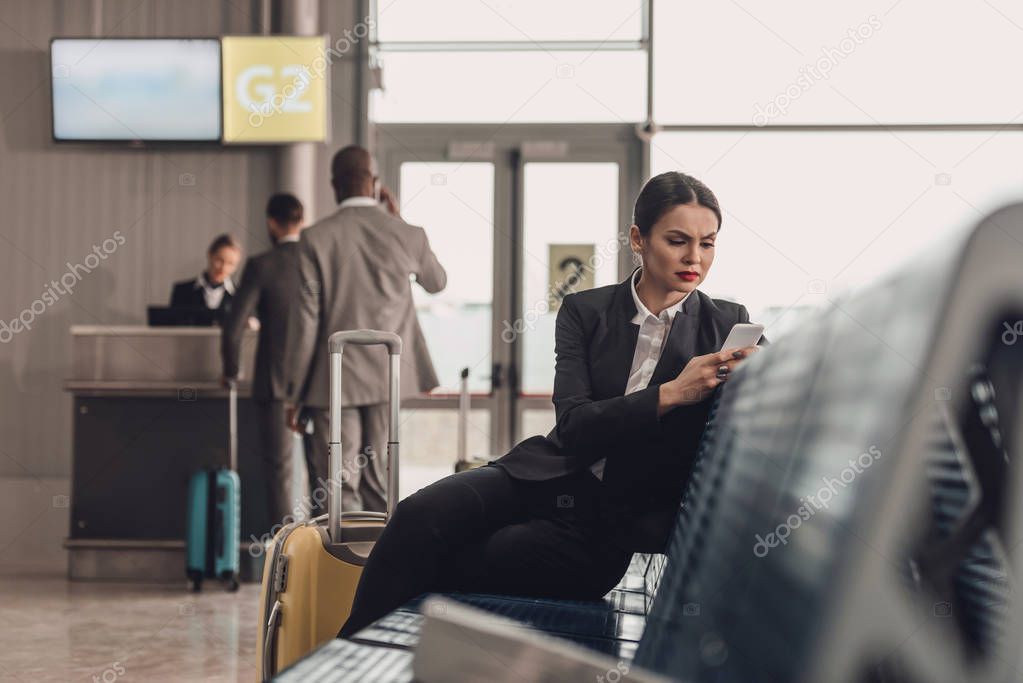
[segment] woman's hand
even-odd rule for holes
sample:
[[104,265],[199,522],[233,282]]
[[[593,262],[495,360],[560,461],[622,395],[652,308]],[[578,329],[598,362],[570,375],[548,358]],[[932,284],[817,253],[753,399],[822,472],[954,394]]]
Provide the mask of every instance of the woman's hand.
[[676,407],[698,403],[708,397],[714,388],[725,381],[734,367],[750,354],[760,350],[756,345],[740,349],[731,349],[710,354],[692,357],[676,378],[660,385],[660,398],[658,408],[658,417]]

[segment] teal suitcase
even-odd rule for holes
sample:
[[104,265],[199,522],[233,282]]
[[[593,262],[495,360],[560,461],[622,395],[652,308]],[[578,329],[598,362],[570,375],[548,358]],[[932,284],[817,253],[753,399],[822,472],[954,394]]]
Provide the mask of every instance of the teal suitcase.
[[186,549],[186,573],[193,591],[199,591],[205,578],[220,579],[231,592],[239,588],[240,480],[236,471],[237,455],[237,388],[232,384],[229,389],[229,438],[230,468],[221,467],[199,471],[190,478],[187,494]]

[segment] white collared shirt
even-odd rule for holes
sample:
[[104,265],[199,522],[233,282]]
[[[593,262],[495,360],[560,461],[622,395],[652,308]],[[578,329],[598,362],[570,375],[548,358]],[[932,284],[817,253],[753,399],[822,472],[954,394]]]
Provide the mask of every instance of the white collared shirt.
[[351,196],[339,203],[338,208],[341,209],[352,207],[363,207],[378,206],[379,204],[375,198],[366,196]]
[[[687,293],[679,302],[661,311],[659,315],[655,315],[643,304],[636,290],[636,282],[643,268],[637,268],[630,278],[631,292],[637,312],[630,322],[640,326],[625,394],[631,394],[648,386],[661,355],[672,326],[674,318],[691,292]],[[599,479],[603,478],[605,459],[600,459],[589,468]]]
[[287,234],[277,239],[277,244],[281,244],[291,242],[300,242],[300,233],[296,233],[292,234]]
[[635,282],[642,269],[638,267],[633,276],[631,282],[631,291],[637,312],[630,322],[640,325],[639,333],[625,394],[629,394],[647,387],[660,357],[672,325],[675,314],[680,311],[688,293],[677,303],[663,310],[656,316],[644,306],[637,293]]
[[215,287],[208,283],[204,273],[195,279],[194,288],[203,290],[204,300],[208,309],[218,309],[226,292],[233,296],[235,292],[235,288],[233,282],[230,278],[226,278],[221,287]]

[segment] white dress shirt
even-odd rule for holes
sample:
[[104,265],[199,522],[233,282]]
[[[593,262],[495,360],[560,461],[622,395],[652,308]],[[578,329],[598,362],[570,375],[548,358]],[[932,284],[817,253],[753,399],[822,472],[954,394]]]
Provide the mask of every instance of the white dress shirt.
[[[686,294],[679,302],[661,311],[659,315],[655,315],[643,304],[636,290],[636,282],[643,268],[637,268],[632,275],[630,283],[633,300],[637,311],[631,322],[640,326],[639,332],[625,392],[626,396],[647,387],[651,379],[671,329],[675,314],[680,310],[684,302],[691,292]],[[602,481],[605,458],[591,465],[590,470]]]
[[225,291],[233,296],[235,292],[234,282],[229,278],[226,278],[221,286],[214,286],[208,281],[203,272],[196,280],[194,284],[194,289],[202,289],[206,307],[214,310],[219,308],[224,295]]
[[339,203],[338,208],[341,209],[351,207],[358,207],[379,206],[379,202],[375,198],[366,196],[351,196]]

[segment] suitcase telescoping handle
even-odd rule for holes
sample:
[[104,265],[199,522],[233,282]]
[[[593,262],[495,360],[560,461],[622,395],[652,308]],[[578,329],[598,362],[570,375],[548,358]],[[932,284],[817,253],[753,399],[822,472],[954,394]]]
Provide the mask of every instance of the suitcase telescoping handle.
[[458,420],[457,457],[459,462],[463,462],[467,460],[468,452],[468,419],[470,407],[470,396],[468,384],[468,380],[470,369],[467,367],[462,369],[460,376],[460,388],[458,402]]
[[400,356],[402,348],[402,340],[396,333],[363,329],[359,330],[334,332],[329,339],[330,367],[329,463],[330,477],[328,497],[328,532],[332,542],[341,542],[341,492],[342,470],[341,436],[342,359],[345,346],[349,344],[364,345],[386,345],[389,356],[389,399],[390,415],[388,425],[387,460],[388,479],[387,488],[387,515],[391,516],[397,502],[398,488],[400,385]]
[[238,459],[238,416],[237,393],[237,381],[231,378],[228,382],[229,418],[229,466],[231,471],[237,471]]

